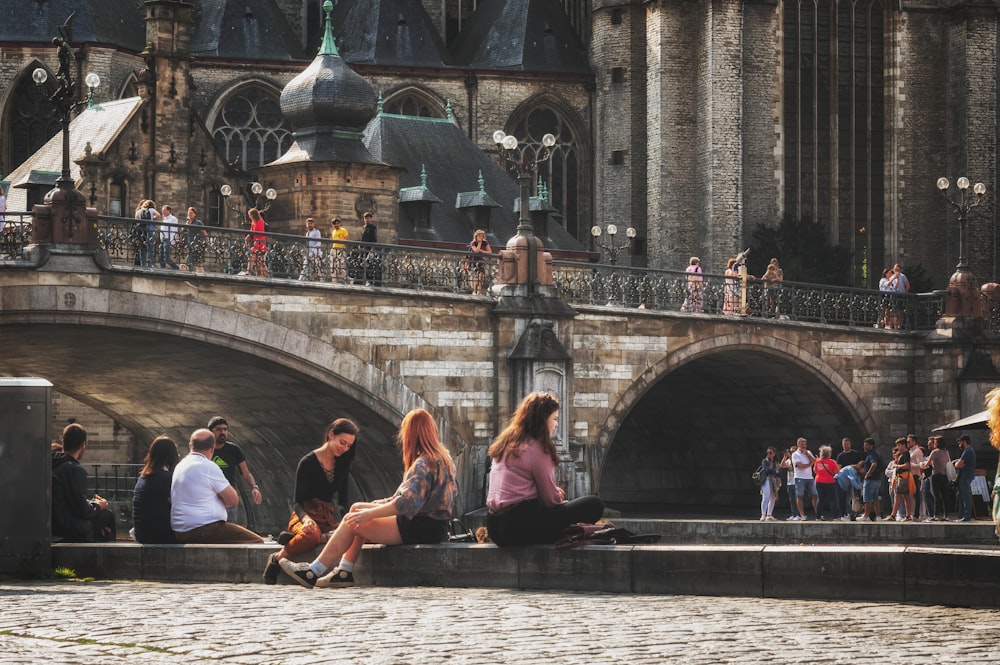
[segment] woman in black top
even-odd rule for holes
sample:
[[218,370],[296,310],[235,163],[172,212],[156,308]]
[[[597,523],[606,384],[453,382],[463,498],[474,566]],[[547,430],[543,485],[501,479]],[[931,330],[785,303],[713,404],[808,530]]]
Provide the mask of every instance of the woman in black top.
[[144,461],[144,465],[134,489],[133,504],[134,540],[146,544],[171,544],[176,542],[170,520],[170,494],[173,470],[179,459],[177,445],[168,436],[158,436],[151,444]]
[[287,529],[279,535],[278,541],[282,549],[270,557],[263,575],[265,583],[274,584],[280,571],[279,560],[309,551],[326,539],[339,523],[339,516],[345,512],[348,501],[348,482],[349,470],[355,454],[354,443],[360,428],[352,421],[344,417],[335,420],[328,426],[324,443],[301,459],[297,468],[292,511]]

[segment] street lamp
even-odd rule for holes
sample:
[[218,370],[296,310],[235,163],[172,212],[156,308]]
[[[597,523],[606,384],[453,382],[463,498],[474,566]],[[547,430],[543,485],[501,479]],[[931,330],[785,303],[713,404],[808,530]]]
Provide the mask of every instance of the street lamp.
[[[527,251],[527,295],[533,295],[538,278],[537,252],[541,249],[541,244],[535,236],[530,218],[529,203],[532,182],[539,166],[551,157],[556,140],[554,134],[546,133],[542,138],[542,150],[535,155],[533,160],[529,155],[530,146],[526,144],[520,146],[517,138],[498,129],[493,133],[492,138],[496,145],[497,153],[517,175],[517,180],[520,187],[520,207],[517,234],[508,245],[508,249],[515,249],[510,245],[524,244]],[[523,243],[515,240],[519,238],[523,239]]]
[[617,245],[616,240],[618,229],[615,224],[608,224],[606,227],[606,235],[608,239],[606,243],[599,240],[602,234],[602,228],[596,225],[592,227],[591,231],[595,244],[603,250],[608,255],[608,262],[612,265],[616,264],[619,253],[627,249],[636,235],[636,230],[629,226],[625,231],[626,238],[623,243]]
[[970,180],[963,176],[956,180],[957,195],[949,194],[950,182],[946,177],[937,178],[936,185],[945,201],[957,211],[959,224],[959,256],[956,271],[949,280],[948,293],[945,303],[945,315],[957,319],[964,317],[980,317],[982,313],[978,280],[968,266],[965,251],[965,226],[970,210],[981,203],[986,192],[986,187],[981,181],[972,186],[970,195]]
[[981,203],[986,192],[986,186],[981,181],[972,186],[972,192],[976,198],[969,197],[970,180],[962,175],[955,183],[958,191],[956,196],[949,195],[950,182],[947,177],[941,177],[937,179],[936,186],[940,190],[945,201],[949,204],[958,212],[959,230],[959,257],[956,269],[959,273],[969,271],[965,254],[965,224],[970,210]]
[[[270,208],[272,203],[277,197],[277,193],[275,189],[271,188],[264,189],[263,185],[255,181],[250,184],[249,189],[253,196],[253,204],[249,205],[247,209],[252,208],[257,208],[262,214]],[[219,189],[219,193],[222,195],[225,205],[237,215],[242,220],[246,211],[237,205],[230,203],[230,197],[234,192],[233,188],[227,184],[223,184]],[[264,204],[261,203],[261,196],[262,192],[264,197]],[[244,194],[244,199],[249,198]]]

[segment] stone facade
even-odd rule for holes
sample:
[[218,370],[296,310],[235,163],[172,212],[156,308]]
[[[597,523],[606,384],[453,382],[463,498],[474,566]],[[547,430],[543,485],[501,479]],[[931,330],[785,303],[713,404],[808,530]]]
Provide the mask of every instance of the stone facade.
[[[627,261],[656,268],[682,268],[690,255],[699,255],[706,269],[720,273],[728,257],[752,243],[752,230],[798,212],[787,205],[795,160],[812,150],[832,150],[836,136],[798,136],[788,128],[802,87],[794,76],[790,15],[800,6],[776,0],[653,2],[646,0],[566,0],[562,3],[588,45],[593,76],[451,67],[407,71],[374,63],[356,66],[388,103],[414,94],[441,116],[450,103],[456,123],[483,149],[491,149],[494,129],[514,131],[533,109],[552,108],[572,130],[578,170],[577,211],[567,225],[587,245],[591,223],[635,227],[638,237]],[[842,144],[827,181],[805,185],[806,214],[818,214],[833,241],[854,250],[855,284],[873,286],[882,263],[904,262],[904,270],[922,268],[935,287],[943,287],[958,255],[958,223],[932,184],[938,176],[967,176],[988,186],[986,201],[969,216],[966,248],[973,271],[986,281],[997,280],[996,203],[998,3],[914,0],[898,3],[866,0],[876,29],[851,37],[856,50],[871,36],[882,87],[848,94],[846,78],[831,89],[830,104],[873,95],[877,116],[843,113],[830,125],[831,134],[855,131],[877,149],[876,171],[855,182],[849,152]],[[125,130],[97,173],[98,210],[107,211],[108,187],[117,180],[127,187],[128,209],[143,195],[181,207],[190,203],[227,222],[212,193],[236,177],[207,135],[228,99],[245,86],[258,85],[276,95],[307,63],[185,57],[184,3],[155,2],[158,14],[147,25],[147,53],[86,44],[81,72],[93,70],[102,77],[99,99],[139,93],[150,99],[135,127]],[[8,132],[19,85],[39,62],[55,70],[53,49],[44,41],[0,44],[0,131]],[[447,46],[474,11],[474,1],[421,0]],[[306,46],[315,37],[320,1],[281,0],[275,3]],[[822,21],[835,20],[835,2],[817,3]],[[282,218],[277,207],[270,216],[281,231],[302,221]],[[0,145],[0,169],[11,171],[10,150]],[[847,42],[825,62],[849,57]],[[871,195],[872,206],[851,204]],[[824,82],[836,72],[816,70]]]

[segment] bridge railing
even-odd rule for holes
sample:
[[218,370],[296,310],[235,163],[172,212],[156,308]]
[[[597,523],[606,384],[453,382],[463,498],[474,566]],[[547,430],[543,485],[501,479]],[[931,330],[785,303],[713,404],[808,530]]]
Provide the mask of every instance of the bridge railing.
[[[183,224],[153,223],[158,229],[151,231],[148,222],[133,219],[101,216],[99,220],[99,242],[113,264],[151,270],[172,269],[170,260],[183,270],[272,279],[359,284],[405,288],[426,291],[469,292],[480,289],[484,294],[492,283],[496,268],[496,258],[485,257],[481,264],[471,261],[465,252],[449,250],[385,244],[367,244],[354,241],[335,241],[329,238],[314,239],[299,235],[273,233],[251,234],[247,230]],[[169,247],[169,260],[165,251]]]
[[20,262],[24,256],[24,250],[31,242],[33,213],[9,212],[0,213],[0,262]]
[[687,272],[602,265],[587,265],[556,261],[554,265],[554,279],[560,294],[569,304],[603,305],[628,308],[642,308],[744,317],[772,318],[860,327],[892,327],[909,330],[932,329],[944,311],[944,295],[940,292],[924,294],[889,294],[874,290],[830,286],[784,281],[770,287],[758,279],[747,280],[745,286],[739,278],[706,273],[692,275]]

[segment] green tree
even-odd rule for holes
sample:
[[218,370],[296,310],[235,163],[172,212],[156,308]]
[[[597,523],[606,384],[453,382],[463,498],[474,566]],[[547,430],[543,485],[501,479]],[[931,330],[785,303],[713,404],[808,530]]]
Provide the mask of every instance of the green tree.
[[760,277],[771,258],[777,258],[783,271],[785,279],[793,281],[840,286],[850,286],[851,254],[849,250],[830,244],[827,239],[827,231],[822,225],[807,218],[796,220],[786,216],[778,226],[757,225],[752,234],[753,240],[752,251],[747,263],[750,273]]

